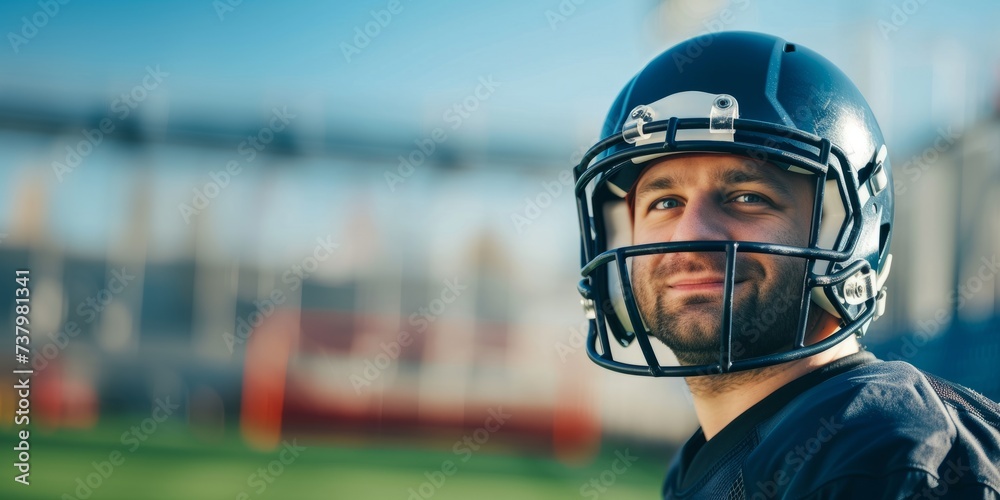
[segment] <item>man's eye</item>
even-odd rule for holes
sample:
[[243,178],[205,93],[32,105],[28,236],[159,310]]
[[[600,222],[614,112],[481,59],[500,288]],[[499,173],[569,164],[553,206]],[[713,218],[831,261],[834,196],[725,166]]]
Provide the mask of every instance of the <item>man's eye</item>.
[[753,204],[764,203],[767,201],[761,196],[756,194],[750,193],[745,193],[747,194],[742,194],[733,198],[733,201],[739,203],[746,203]]
[[679,206],[679,202],[675,199],[671,198],[666,198],[654,202],[651,208],[655,210],[671,209]]

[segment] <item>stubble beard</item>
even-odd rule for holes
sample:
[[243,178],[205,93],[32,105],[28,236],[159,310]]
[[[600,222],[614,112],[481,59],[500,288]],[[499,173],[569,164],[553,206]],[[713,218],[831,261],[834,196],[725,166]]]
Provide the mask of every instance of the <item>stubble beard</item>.
[[[667,276],[680,272],[718,271],[722,275],[724,268],[724,253],[709,254],[705,253],[692,260],[667,255],[665,262],[656,269],[647,269],[647,261],[638,258],[633,264],[633,278],[637,304],[653,336],[671,349],[681,365],[688,366],[719,364],[722,329],[722,293],[688,294],[668,303],[663,290]],[[793,346],[799,318],[799,302],[802,296],[804,266],[801,260],[784,257],[773,269],[774,278],[769,278],[761,264],[753,259],[737,259],[737,279],[744,281],[738,290],[734,288],[732,319],[732,352],[734,361],[787,351]]]

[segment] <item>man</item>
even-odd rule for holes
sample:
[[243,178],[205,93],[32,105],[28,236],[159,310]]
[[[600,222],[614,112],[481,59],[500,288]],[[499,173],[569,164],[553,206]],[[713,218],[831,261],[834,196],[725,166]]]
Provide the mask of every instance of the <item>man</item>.
[[808,49],[774,37],[752,33],[721,33],[683,43],[658,56],[626,85],[609,112],[602,139],[575,169],[583,248],[581,292],[590,323],[588,355],[601,366],[627,374],[686,377],[701,427],[674,458],[663,487],[663,498],[1000,498],[1000,406],[970,390],[926,374],[903,362],[881,362],[862,348],[858,340],[885,308],[893,209],[892,173],[883,138],[871,110],[855,86],[835,65]]

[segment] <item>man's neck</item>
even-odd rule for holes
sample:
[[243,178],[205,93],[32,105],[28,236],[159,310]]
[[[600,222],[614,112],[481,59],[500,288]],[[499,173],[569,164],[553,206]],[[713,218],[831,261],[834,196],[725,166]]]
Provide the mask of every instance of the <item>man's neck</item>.
[[859,351],[859,346],[855,338],[851,337],[836,346],[813,356],[780,365],[730,374],[690,377],[686,379],[694,401],[695,412],[707,441],[713,437],[745,411],[784,385],[822,366]]

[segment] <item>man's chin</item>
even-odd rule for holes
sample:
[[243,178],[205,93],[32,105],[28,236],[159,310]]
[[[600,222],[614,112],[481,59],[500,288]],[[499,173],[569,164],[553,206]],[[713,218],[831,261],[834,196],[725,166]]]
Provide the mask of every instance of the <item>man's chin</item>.
[[677,331],[684,332],[686,336],[706,335],[710,332],[717,337],[719,333],[723,315],[723,308],[720,300],[714,300],[696,301],[692,300],[676,307],[667,315],[673,319],[668,324],[675,325]]
[[669,332],[655,332],[654,337],[663,344],[668,347],[681,364],[686,366],[717,363],[720,345],[719,341],[718,320],[697,325],[687,325],[679,331]]
[[681,366],[689,366],[712,365],[719,362],[719,355],[717,351],[684,351],[680,352],[674,351],[675,356]]

